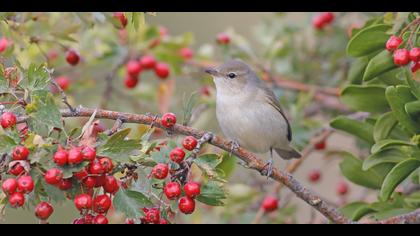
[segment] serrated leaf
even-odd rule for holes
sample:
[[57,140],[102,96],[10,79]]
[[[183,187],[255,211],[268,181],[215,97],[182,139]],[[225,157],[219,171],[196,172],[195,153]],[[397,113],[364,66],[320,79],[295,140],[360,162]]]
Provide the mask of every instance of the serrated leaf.
[[85,161],[81,163],[76,165],[68,165],[61,167],[56,167],[63,171],[63,178],[69,178],[73,176],[73,172],[74,173],[81,171],[84,168],[89,164],[87,161]]
[[377,120],[374,126],[373,135],[375,142],[388,138],[391,132],[398,122],[397,121],[392,113],[393,112],[387,112],[380,116]]
[[389,110],[390,109],[387,101],[385,97],[385,89],[383,86],[375,85],[350,85],[345,88],[342,92],[340,98],[344,104],[351,108],[355,110],[362,111],[377,113],[381,113]]
[[211,181],[200,187],[202,188],[201,189],[201,193],[196,199],[199,201],[208,205],[215,206],[222,206],[225,204],[222,200],[226,199],[226,195],[225,191],[220,183],[212,181]]
[[0,152],[3,153],[7,153],[13,151],[11,150],[19,144],[17,143],[16,143],[14,139],[4,134],[0,135]]
[[124,213],[127,218],[139,218],[143,216],[144,216],[144,214],[141,208],[153,206],[153,204],[147,196],[146,196],[142,193],[136,191],[130,190],[126,190],[120,189],[116,194],[113,200],[113,205],[116,211],[123,213]]
[[39,184],[41,184],[45,192],[52,201],[57,202],[62,202],[66,201],[66,198],[62,190],[61,190],[55,186],[48,184],[42,179],[44,178],[39,178]]
[[3,72],[0,72],[1,73],[0,76],[0,94],[7,93],[9,93],[10,92],[9,83],[5,77],[3,76]]
[[378,50],[384,48],[385,44],[389,38],[389,35],[385,32],[390,29],[392,25],[378,24],[365,28],[361,30],[351,38],[347,46],[347,53],[352,56],[357,57],[363,56]]
[[344,116],[338,116],[338,117],[331,121],[330,126],[336,129],[338,129],[344,131],[353,135],[367,142],[372,144],[374,143],[373,136],[373,125],[370,124],[366,122],[363,122],[351,119]]
[[27,80],[27,85],[24,87],[31,91],[41,90],[45,90],[48,86],[50,81],[50,77],[48,72],[46,69],[43,65],[38,66],[38,67],[34,64],[30,64],[30,65],[26,72]]
[[223,157],[222,161],[218,166],[217,164],[217,169],[222,171],[225,179],[229,178],[233,173],[236,166],[236,159],[234,156],[227,152],[226,151],[223,155]]
[[371,148],[371,153],[376,153],[382,150],[387,149],[394,147],[405,146],[412,146],[413,144],[409,142],[401,140],[387,139],[383,140],[381,140],[374,144]]
[[412,158],[399,163],[389,172],[384,181],[380,192],[380,199],[383,201],[387,201],[397,186],[402,182],[414,171],[418,168],[420,167],[420,160]]
[[381,75],[398,67],[394,64],[392,54],[386,50],[384,50],[378,54],[370,60],[366,68],[363,76],[363,80],[365,81],[369,81],[375,78],[376,77]]
[[378,165],[386,163],[398,163],[408,158],[407,154],[402,151],[401,150],[396,148],[391,148],[393,149],[386,149],[373,154],[368,157],[363,161],[363,165],[362,169],[365,171]]
[[222,162],[223,158],[222,156],[214,154],[204,154],[195,159],[194,162],[202,171],[205,175],[206,176],[211,179],[214,180],[225,182],[226,181],[222,178],[221,178],[220,174],[216,169],[217,166]]
[[37,127],[36,131],[40,127],[46,126],[50,128],[53,127],[59,128],[63,128],[61,120],[61,114],[58,107],[56,105],[53,97],[51,93],[49,93],[45,96],[33,95],[32,97],[33,101],[30,105],[32,110],[27,110],[32,125],[34,125]]
[[102,145],[98,147],[98,155],[103,156],[107,156],[114,160],[122,162],[128,161],[131,153],[137,150],[141,150],[141,144],[139,140],[127,140],[126,138],[132,129],[127,128],[118,132],[113,135]]

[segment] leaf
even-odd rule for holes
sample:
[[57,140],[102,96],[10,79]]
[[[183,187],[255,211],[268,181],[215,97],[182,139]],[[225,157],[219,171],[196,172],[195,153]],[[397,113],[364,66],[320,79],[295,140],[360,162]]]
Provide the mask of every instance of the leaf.
[[387,88],[385,93],[394,115],[404,128],[412,134],[419,133],[420,131],[420,126],[416,124],[406,112],[405,108],[405,104],[416,100],[415,98],[411,93],[410,88],[406,86],[391,86]]
[[393,112],[387,112],[380,116],[377,120],[374,126],[373,135],[375,142],[388,138],[391,132],[398,122],[397,121],[392,113]]
[[192,116],[192,112],[194,107],[197,103],[199,97],[199,93],[195,92],[190,95],[188,99],[186,99],[184,95],[183,99],[184,97],[183,108],[183,121],[182,123],[185,127],[190,121]]
[[401,140],[387,139],[383,140],[381,140],[374,144],[371,148],[371,153],[376,153],[382,150],[387,149],[398,146],[412,146],[413,144],[409,142]]
[[225,182],[225,180],[221,178],[219,173],[217,172],[216,167],[222,162],[223,158],[222,156],[214,154],[204,154],[195,159],[194,162],[202,171],[207,177],[211,179],[220,181]]
[[363,56],[383,48],[385,47],[385,44],[389,38],[389,35],[385,32],[391,28],[391,25],[379,24],[375,25],[366,28],[360,31],[350,39],[346,49],[348,54],[354,57],[358,57]]
[[132,129],[127,128],[120,131],[111,136],[105,143],[98,148],[98,155],[103,156],[107,156],[117,161],[123,162],[128,161],[131,153],[136,150],[140,150],[141,145],[139,140],[126,140],[126,138]]
[[45,192],[51,200],[55,201],[56,202],[63,202],[67,200],[64,194],[64,192],[57,187],[46,183],[43,178],[39,178],[39,180],[38,180]]
[[201,186],[201,191],[200,195],[196,198],[199,201],[208,205],[215,206],[222,206],[225,204],[222,200],[226,199],[226,195],[225,191],[222,186],[222,184],[212,181],[210,181],[206,183],[207,184]]
[[113,205],[115,209],[119,212],[124,213],[127,218],[138,218],[144,216],[144,214],[141,208],[153,206],[153,204],[147,196],[146,196],[142,193],[136,191],[120,189],[116,194],[113,200]]
[[26,88],[30,90],[31,91],[42,90],[46,89],[49,84],[50,80],[50,77],[48,72],[46,68],[42,65],[41,64],[38,68],[32,62],[29,67],[27,71],[27,84]]
[[[37,94],[32,96],[33,102],[27,106],[27,111],[29,118],[30,116],[31,124],[36,127],[40,127],[45,126],[50,127],[63,128],[61,120],[61,114],[59,110],[54,101],[53,95],[51,93],[47,93],[45,96]],[[30,109],[28,107],[29,105]]]
[[386,50],[384,50],[378,54],[370,60],[366,68],[363,78],[364,81],[368,81],[373,79],[376,77],[396,68],[398,67],[394,64],[392,54]]
[[370,112],[377,113],[381,113],[389,110],[390,109],[387,101],[385,97],[385,89],[383,86],[375,85],[350,85],[345,88],[342,92],[340,97],[343,103],[354,110]]
[[369,57],[367,56],[363,57],[361,57],[356,59],[352,64],[350,68],[348,73],[347,80],[348,81],[352,84],[361,84],[363,81],[363,75],[369,61]]
[[12,149],[18,145],[18,143],[16,143],[14,139],[4,134],[0,135],[0,152],[3,153],[8,153],[12,151]]
[[217,170],[219,170],[224,173],[224,178],[226,179],[230,176],[232,175],[236,166],[236,159],[234,156],[227,152],[226,151],[223,155],[222,161],[221,163],[217,165]]
[[420,167],[420,160],[412,158],[411,158],[397,164],[390,172],[389,172],[384,181],[380,192],[380,199],[383,201],[387,201],[397,186],[402,182],[414,171],[418,168]]
[[81,163],[76,165],[68,165],[61,167],[56,167],[63,171],[63,178],[69,178],[73,176],[74,175],[72,174],[80,171],[89,164],[89,163],[85,161]]
[[[420,99],[420,83],[417,81],[411,78],[413,77],[410,76],[405,76],[407,84],[410,86],[412,94],[418,99]],[[405,69],[404,73],[406,71]]]
[[392,217],[401,215],[406,214],[407,214],[413,211],[413,209],[402,208],[398,208],[396,209],[392,209],[380,212],[373,214],[373,218],[374,218],[377,220],[383,220],[388,219]]
[[344,116],[338,116],[338,117],[331,121],[330,126],[336,129],[338,129],[344,131],[353,135],[367,142],[372,144],[374,143],[373,136],[373,125],[370,124],[366,122],[363,122],[351,119]]
[[420,114],[420,100],[411,102],[405,104],[405,110],[410,117],[417,122],[419,122]]
[[384,178],[385,174],[381,173],[383,170],[375,169],[371,169],[366,171],[362,170],[362,164],[363,164],[361,160],[353,156],[352,154],[345,152],[344,155],[344,160],[340,164],[340,169],[343,175],[349,180],[354,183],[368,188],[375,189],[380,189]]
[[7,93],[9,93],[10,92],[9,83],[7,79],[3,76],[3,72],[0,72],[1,73],[0,76],[0,94]]
[[364,216],[370,213],[374,212],[376,211],[372,209],[368,203],[362,202],[354,202],[349,204],[348,204],[345,206],[339,209],[339,210],[342,214],[348,218],[353,221],[357,221],[361,219]]
[[401,150],[396,148],[391,148],[393,149],[386,149],[373,154],[368,157],[363,161],[363,165],[362,170],[366,171],[367,170],[381,164],[388,163],[398,163],[408,158],[407,154],[402,151]]

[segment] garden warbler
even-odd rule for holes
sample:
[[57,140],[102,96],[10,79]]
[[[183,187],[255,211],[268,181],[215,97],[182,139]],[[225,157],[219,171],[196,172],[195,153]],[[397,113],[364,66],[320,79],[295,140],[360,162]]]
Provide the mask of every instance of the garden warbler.
[[239,60],[231,60],[215,68],[208,68],[204,71],[212,76],[216,87],[216,114],[218,122],[222,131],[227,138],[231,139],[233,147],[238,145],[256,153],[265,153],[270,151],[270,157],[268,164],[267,176],[271,175],[273,163],[273,150],[275,150],[279,156],[284,159],[301,158],[300,153],[293,149],[290,145],[292,138],[292,133],[290,125],[279,103],[274,94],[247,64]]

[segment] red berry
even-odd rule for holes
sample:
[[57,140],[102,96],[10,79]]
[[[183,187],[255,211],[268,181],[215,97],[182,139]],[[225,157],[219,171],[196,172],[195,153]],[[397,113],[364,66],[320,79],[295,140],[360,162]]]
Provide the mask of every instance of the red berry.
[[155,74],[161,79],[165,79],[169,76],[170,72],[169,66],[165,63],[157,63],[154,68]]
[[18,146],[13,150],[12,154],[13,160],[26,160],[29,155],[29,150],[24,146]]
[[1,119],[1,126],[5,129],[16,125],[17,118],[16,117],[14,113],[10,112],[6,112],[2,114]]
[[321,16],[323,20],[326,24],[328,24],[332,22],[333,22],[333,21],[335,17],[334,13],[330,12],[325,12],[321,14]]
[[83,179],[83,184],[85,187],[90,189],[95,187],[96,183],[96,177],[88,176],[90,177],[85,177],[87,178]]
[[78,172],[73,173],[73,175],[76,179],[80,181],[87,177],[89,173],[88,172],[86,169],[87,168],[84,168]]
[[218,34],[216,39],[217,43],[225,45],[230,43],[230,36],[228,34],[224,33],[220,33]]
[[135,224],[135,223],[134,219],[126,219],[125,222],[125,224]]
[[6,49],[8,45],[9,44],[7,39],[3,37],[3,38],[0,39],[0,53],[4,52]]
[[19,192],[16,192],[11,195],[10,195],[8,200],[10,205],[15,208],[23,206],[25,202],[25,198],[23,194]]
[[118,182],[114,176],[106,176],[104,185],[103,186],[105,192],[114,194],[115,193],[119,190],[119,187]]
[[191,198],[187,196],[180,198],[178,202],[178,207],[181,212],[185,214],[192,214],[194,212],[195,208],[195,203],[194,199]]
[[132,76],[133,77],[137,77],[140,73],[142,69],[142,68],[140,64],[137,60],[131,60],[127,63],[126,68],[128,75]]
[[184,150],[182,148],[178,147],[174,148],[170,153],[169,156],[172,161],[176,163],[180,163],[184,160],[185,154]]
[[404,40],[400,37],[393,35],[388,39],[388,41],[386,43],[386,48],[388,51],[392,51],[396,49],[400,46],[403,41]]
[[134,77],[129,75],[125,78],[124,82],[125,86],[130,89],[135,88],[139,81],[138,77]]
[[8,172],[8,173],[12,175],[17,176],[21,175],[25,170],[23,166],[19,163],[14,164],[11,168],[10,166],[10,168]]
[[75,197],[74,202],[75,205],[78,210],[81,211],[85,209],[90,209],[92,206],[92,197],[90,195],[86,194],[80,194]]
[[324,150],[326,147],[326,140],[322,140],[322,141],[315,143],[314,147],[316,151],[317,150]]
[[211,95],[210,90],[208,86],[204,86],[200,88],[200,94],[203,96],[209,96]]
[[409,52],[409,56],[411,61],[416,62],[418,62],[420,59],[420,48],[416,47],[412,48]]
[[92,174],[96,175],[103,174],[105,172],[104,168],[101,163],[97,160],[94,160],[94,161],[90,163],[89,168],[89,172]]
[[414,73],[420,68],[420,62],[413,62],[410,68],[413,74]]
[[266,196],[262,203],[262,209],[266,212],[271,212],[276,210],[277,208],[278,210],[278,199],[272,196]]
[[34,182],[31,176],[29,175],[25,175],[27,176],[22,176],[17,179],[17,183],[18,191],[24,193],[29,193],[33,191],[34,187]]
[[393,55],[394,59],[394,64],[399,66],[403,66],[408,64],[410,60],[409,53],[410,52],[406,49],[396,49]]
[[146,55],[142,57],[141,57],[139,62],[142,68],[149,69],[153,69],[155,67],[156,63],[156,59],[151,55]]
[[112,203],[110,198],[108,195],[104,194],[100,195],[99,195],[93,200],[93,204],[94,210],[96,213],[104,213],[108,212],[109,208],[110,208]]
[[16,179],[10,178],[5,180],[4,180],[2,184],[2,188],[3,192],[9,195],[10,195],[16,192],[18,185],[18,181],[17,183]]
[[164,179],[168,176],[169,168],[167,164],[159,163],[152,169],[152,174],[154,178],[159,179]]
[[84,147],[82,150],[82,152],[84,160],[91,161],[93,161],[95,159],[96,155],[96,150],[94,148],[88,147]]
[[61,166],[63,166],[67,164],[68,160],[68,152],[66,150],[60,149],[54,154],[53,158],[53,162],[54,161],[56,165]]
[[103,174],[101,175],[95,177],[96,184],[95,182],[95,187],[102,187],[104,186],[106,182],[106,178],[107,176]]
[[316,182],[320,179],[321,175],[321,172],[318,170],[313,170],[309,173],[308,177],[311,182]]
[[73,220],[72,224],[86,224],[85,217],[79,217],[81,218],[77,218]]
[[128,21],[124,13],[122,12],[114,12],[113,15],[113,17],[119,20],[121,24],[122,28],[125,28],[128,22]]
[[99,159],[99,161],[103,168],[105,173],[109,173],[113,170],[114,166],[112,160],[110,158],[106,157],[103,157]]
[[94,222],[94,216],[91,214],[86,214],[84,217],[84,224],[93,224]]
[[52,169],[47,170],[45,174],[44,178],[46,182],[47,183],[52,185],[56,185],[57,184],[61,181],[63,177],[63,173],[60,169],[56,168],[52,168]]
[[165,225],[169,223],[168,222],[166,219],[161,218],[159,222],[159,224],[163,225],[161,224]]
[[63,179],[59,182],[58,187],[59,189],[63,191],[64,191],[68,190],[72,188],[72,183],[70,179]]
[[79,164],[83,161],[84,157],[82,151],[81,153],[81,148],[75,147],[77,148],[74,148],[70,149],[68,156],[68,163],[71,164],[75,164],[73,165]]
[[190,48],[187,47],[180,49],[179,53],[182,58],[184,58],[184,60],[190,60],[193,56],[193,50]]
[[187,196],[191,198],[195,198],[196,196],[200,195],[201,191],[201,185],[199,183],[195,182],[187,182],[184,187],[184,191],[186,195]]
[[177,182],[170,182],[166,184],[164,188],[164,192],[167,198],[171,200],[178,198],[181,194],[181,187],[179,183]]
[[167,113],[162,116],[161,123],[164,127],[169,128],[173,127],[176,123],[176,118],[175,114],[171,113]]
[[80,57],[77,51],[73,49],[71,49],[67,51],[66,55],[66,59],[69,64],[73,66],[77,65],[79,63]]
[[343,196],[347,194],[349,190],[348,184],[345,182],[340,182],[337,186],[336,190],[337,194]]
[[160,213],[159,209],[155,208],[150,208],[152,209],[148,209],[148,210],[145,214],[145,218],[146,222],[150,223],[157,224],[160,222]]
[[54,210],[52,206],[47,202],[42,202],[38,204],[35,209],[35,216],[39,219],[43,220],[47,220],[50,217]]
[[187,150],[192,151],[197,145],[197,139],[196,139],[192,136],[188,136],[184,138],[182,142],[183,147]]
[[62,90],[66,91],[69,88],[70,84],[70,79],[68,77],[64,76],[60,76],[55,79],[56,82]]
[[105,215],[100,214],[96,216],[93,220],[93,224],[108,224],[108,220],[107,217],[103,216]]
[[325,22],[323,18],[319,15],[318,15],[314,17],[312,21],[312,23],[313,27],[319,30],[323,29],[325,25]]

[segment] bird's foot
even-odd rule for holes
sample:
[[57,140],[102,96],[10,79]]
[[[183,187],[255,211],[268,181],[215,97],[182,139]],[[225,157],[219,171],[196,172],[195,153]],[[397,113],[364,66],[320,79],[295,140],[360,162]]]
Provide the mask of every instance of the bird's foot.
[[231,148],[230,149],[230,154],[231,156],[233,152],[239,149],[240,145],[239,144],[236,140],[231,140],[230,143]]
[[264,167],[261,173],[263,174],[261,175],[267,176],[268,179],[271,175],[273,171],[273,159],[270,159]]

